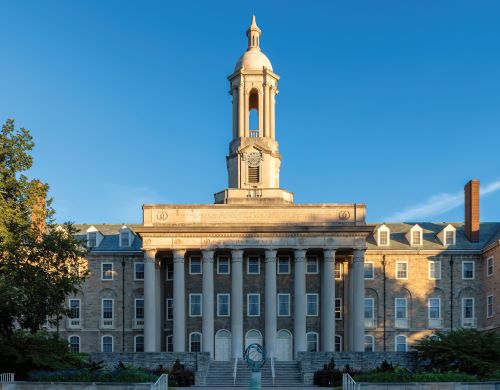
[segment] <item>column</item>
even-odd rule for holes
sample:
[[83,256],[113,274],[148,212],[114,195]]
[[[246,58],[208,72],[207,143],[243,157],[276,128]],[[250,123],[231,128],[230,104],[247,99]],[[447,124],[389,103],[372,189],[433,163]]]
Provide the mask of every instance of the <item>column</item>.
[[335,352],[335,250],[324,250],[323,273],[323,285],[321,289],[321,338],[322,352]]
[[173,253],[174,273],[173,288],[173,352],[185,352],[186,346],[185,302],[185,269],[184,271],[185,250],[174,250]]
[[258,96],[258,125],[259,137],[264,137],[264,132],[263,119],[264,115],[263,98],[263,91],[259,89]]
[[365,335],[364,318],[364,250],[354,250],[353,267],[353,273],[352,277],[354,294],[353,292],[353,326],[352,330],[353,340],[353,352],[364,352],[364,335]]
[[238,88],[233,86],[231,86],[232,90],[231,90],[233,109],[233,139],[234,139],[238,138],[239,134],[239,130],[238,113],[239,109],[238,104]]
[[231,250],[231,256],[232,260],[231,263],[232,267],[231,272],[232,279],[231,298],[231,321],[232,343],[232,354],[233,358],[242,358],[243,350],[243,250]]
[[306,270],[306,250],[295,250],[294,253],[295,261],[294,284],[294,334],[293,334],[295,357],[298,357],[298,352],[302,352],[306,351],[306,282],[305,278]]
[[155,262],[156,250],[146,250],[144,253],[144,320],[144,352],[156,352],[156,302],[155,279]]
[[354,287],[353,278],[353,266],[352,261],[348,263],[348,289],[347,306],[348,304],[347,310],[348,316],[347,320],[348,350],[352,351],[354,350],[353,343],[353,317],[354,319],[353,304]]
[[269,131],[269,85],[266,83],[264,83],[264,108],[263,112],[264,126],[264,137],[268,137],[270,136]]
[[238,133],[240,138],[245,136],[244,135],[244,93],[243,95],[244,84],[242,80],[239,85],[238,94],[238,113],[239,111],[238,118]]
[[275,91],[276,91],[274,87],[271,88],[270,99],[270,110],[269,114],[270,126],[270,136],[271,138],[275,139]]
[[202,302],[203,317],[202,318],[202,340],[203,352],[209,352],[212,359],[214,358],[214,284],[213,273],[214,251],[210,250],[203,250],[202,253],[203,258]]
[[162,306],[161,302],[162,302],[161,298],[162,296],[160,287],[161,285],[161,264],[159,259],[155,264],[155,296],[156,318],[156,326],[155,330],[156,340],[156,350],[157,352],[161,351],[161,347],[163,331],[162,320]]
[[249,95],[245,90],[244,93],[244,111],[243,115],[244,119],[244,135],[245,137],[249,137]]
[[265,253],[265,347],[269,355],[270,356],[274,356],[277,325],[277,291],[276,268],[276,258],[277,250],[266,250]]

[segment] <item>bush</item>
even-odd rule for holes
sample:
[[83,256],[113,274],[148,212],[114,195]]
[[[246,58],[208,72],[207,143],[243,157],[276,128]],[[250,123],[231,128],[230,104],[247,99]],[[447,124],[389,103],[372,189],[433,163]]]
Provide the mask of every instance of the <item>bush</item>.
[[356,372],[347,365],[345,367],[343,371],[335,367],[335,363],[333,357],[328,364],[329,365],[325,364],[322,370],[319,370],[314,373],[313,382],[314,385],[322,387],[327,387],[338,386],[342,385],[342,373],[348,373],[352,375]]
[[453,372],[418,372],[412,373],[411,371],[404,369],[397,369],[393,372],[387,371],[384,372],[375,370],[369,373],[361,374],[356,374],[354,379],[359,382],[384,383],[397,383],[420,382],[476,382],[479,380],[477,376],[463,373]]
[[[171,370],[169,374],[169,386],[190,387],[188,386],[194,385],[195,381],[195,376],[193,371],[185,368],[180,362],[178,358],[174,363]],[[168,371],[164,372],[168,374]]]
[[158,376],[150,372],[134,367],[125,367],[123,368],[117,368],[113,370],[104,370],[106,369],[93,370],[90,368],[70,369],[51,371],[39,371],[30,373],[28,379],[32,381],[68,382],[117,382],[132,383],[155,382],[158,378]]

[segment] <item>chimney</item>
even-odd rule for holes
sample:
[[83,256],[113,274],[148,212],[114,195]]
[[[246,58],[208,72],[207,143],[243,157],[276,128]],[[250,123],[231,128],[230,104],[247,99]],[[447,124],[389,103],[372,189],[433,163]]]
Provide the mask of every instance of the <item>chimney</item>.
[[34,232],[37,240],[41,240],[45,231],[46,225],[45,226],[46,212],[46,198],[48,189],[47,185],[36,179],[32,180],[32,185],[30,193],[31,209],[31,225]]
[[480,226],[480,210],[479,206],[480,186],[480,182],[476,179],[471,180],[465,185],[464,189],[465,217],[465,234],[469,241],[474,242],[479,242]]

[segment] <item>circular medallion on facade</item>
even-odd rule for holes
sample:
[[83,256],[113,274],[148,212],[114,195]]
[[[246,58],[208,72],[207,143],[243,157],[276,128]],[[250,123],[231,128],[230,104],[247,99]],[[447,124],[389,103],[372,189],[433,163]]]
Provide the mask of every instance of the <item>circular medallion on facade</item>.
[[253,167],[258,167],[263,159],[261,153],[257,151],[253,151],[253,152],[248,153],[246,157],[248,166]]
[[350,217],[350,212],[346,210],[343,210],[339,212],[339,219],[342,220],[348,220]]
[[158,221],[162,221],[162,222],[167,220],[168,216],[167,212],[165,210],[161,210],[156,213],[156,218]]

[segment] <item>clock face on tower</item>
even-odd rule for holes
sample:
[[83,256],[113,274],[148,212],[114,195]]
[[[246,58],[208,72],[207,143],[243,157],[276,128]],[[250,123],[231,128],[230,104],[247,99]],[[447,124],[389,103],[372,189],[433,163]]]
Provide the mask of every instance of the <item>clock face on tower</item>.
[[263,159],[261,153],[257,151],[253,151],[253,152],[248,153],[246,157],[247,163],[249,167],[258,167]]

